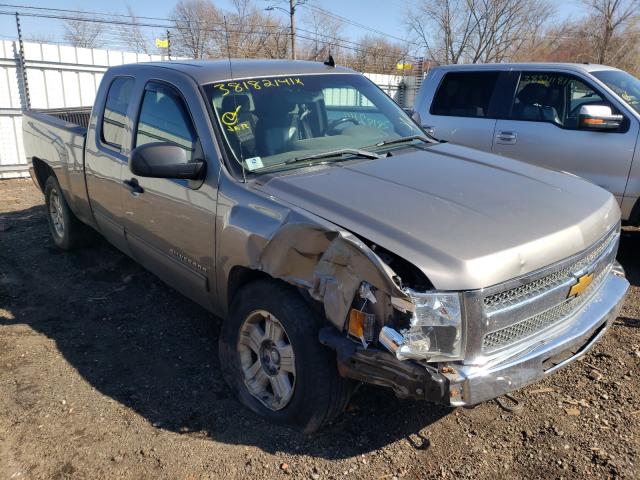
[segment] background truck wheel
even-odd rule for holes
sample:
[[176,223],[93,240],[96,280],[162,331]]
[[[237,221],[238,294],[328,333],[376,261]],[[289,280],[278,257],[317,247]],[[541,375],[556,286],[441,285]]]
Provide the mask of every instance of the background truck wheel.
[[53,175],[48,177],[45,183],[45,201],[47,212],[47,218],[52,237],[56,246],[64,250],[70,250],[85,243],[88,237],[87,227],[80,222],[70,210],[61,190],[57,179]]
[[219,355],[224,377],[234,393],[245,406],[270,421],[310,433],[323,427],[343,411],[351,395],[353,383],[338,374],[334,352],[321,345],[317,335],[322,322],[293,287],[276,281],[261,280],[249,284],[242,288],[234,298],[229,316],[223,325],[219,341]]

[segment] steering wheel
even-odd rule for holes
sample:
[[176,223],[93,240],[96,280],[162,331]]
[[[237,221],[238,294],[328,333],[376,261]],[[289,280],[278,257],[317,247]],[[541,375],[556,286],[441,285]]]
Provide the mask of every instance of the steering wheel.
[[338,133],[338,130],[336,128],[340,125],[344,123],[352,123],[355,125],[360,125],[359,121],[351,117],[342,117],[340,118],[335,120],[331,122],[328,126],[327,131],[330,133]]

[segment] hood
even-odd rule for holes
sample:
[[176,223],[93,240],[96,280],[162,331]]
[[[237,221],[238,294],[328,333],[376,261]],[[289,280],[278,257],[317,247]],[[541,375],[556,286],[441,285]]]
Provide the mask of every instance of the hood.
[[284,172],[259,178],[256,188],[317,215],[400,256],[422,270],[437,289],[450,290],[476,289],[491,286],[549,265],[584,250],[615,226],[620,218],[618,204],[610,193],[573,175],[548,170],[506,158],[455,145],[442,143],[421,149],[408,148],[382,159],[342,162]]

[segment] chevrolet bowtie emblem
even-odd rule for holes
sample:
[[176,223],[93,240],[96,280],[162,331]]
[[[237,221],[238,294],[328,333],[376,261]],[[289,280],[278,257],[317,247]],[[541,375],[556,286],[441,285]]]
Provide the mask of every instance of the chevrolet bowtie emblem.
[[574,297],[583,294],[588,287],[593,281],[593,272],[584,275],[578,278],[577,283],[572,286],[566,298]]

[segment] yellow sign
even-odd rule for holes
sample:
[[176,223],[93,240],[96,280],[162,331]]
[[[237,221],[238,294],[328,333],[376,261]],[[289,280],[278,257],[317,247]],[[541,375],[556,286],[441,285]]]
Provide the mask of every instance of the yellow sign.
[[399,70],[411,70],[413,69],[413,65],[412,64],[404,63],[398,63],[396,67],[398,71]]
[[577,283],[572,286],[567,297],[567,298],[577,296],[583,294],[588,287],[593,281],[593,271],[592,273],[586,274],[580,277],[577,281]]
[[169,40],[167,39],[162,39],[156,38],[155,43],[156,47],[161,48],[168,48],[169,46]]

